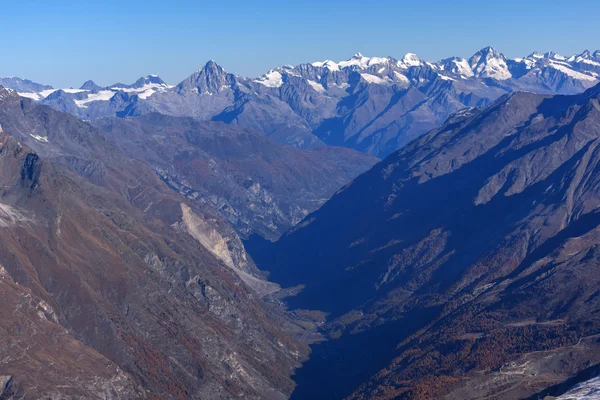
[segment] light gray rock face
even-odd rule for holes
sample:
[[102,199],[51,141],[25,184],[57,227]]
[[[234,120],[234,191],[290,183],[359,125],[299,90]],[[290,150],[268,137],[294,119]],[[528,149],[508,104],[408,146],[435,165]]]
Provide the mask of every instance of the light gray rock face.
[[[600,72],[600,52],[585,52],[566,58],[554,52],[532,54],[523,58],[509,59],[492,47],[486,47],[467,59],[456,57],[428,63],[412,53],[398,59],[390,57],[366,57],[358,53],[348,60],[339,62],[327,61],[275,68],[257,79],[244,78],[228,73],[212,61],[174,87],[170,87],[157,77],[142,78],[133,85],[115,84],[108,88],[101,88],[87,81],[81,92],[59,91],[43,98],[41,102],[88,120],[108,116],[131,116],[157,112],[173,116],[189,116],[205,120],[213,120],[257,129],[277,142],[302,148],[309,148],[327,144],[345,146],[380,157],[386,156],[418,136],[441,124],[448,116],[465,107],[485,106],[507,92],[528,91],[543,94],[572,94],[579,93],[599,82]],[[153,86],[154,90],[141,90]]]

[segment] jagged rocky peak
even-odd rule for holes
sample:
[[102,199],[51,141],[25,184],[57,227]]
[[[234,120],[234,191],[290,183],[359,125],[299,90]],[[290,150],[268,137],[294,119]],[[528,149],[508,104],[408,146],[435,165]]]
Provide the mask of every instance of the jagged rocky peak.
[[505,80],[511,78],[512,76],[509,70],[506,62],[507,58],[491,46],[487,46],[476,53],[469,59],[469,64],[475,76],[483,78],[492,78],[500,80]]
[[227,73],[223,68],[214,61],[210,59],[204,66],[178,85],[178,91],[194,91],[196,90],[200,93],[215,93],[220,91],[226,87],[234,84],[236,79],[235,75]]

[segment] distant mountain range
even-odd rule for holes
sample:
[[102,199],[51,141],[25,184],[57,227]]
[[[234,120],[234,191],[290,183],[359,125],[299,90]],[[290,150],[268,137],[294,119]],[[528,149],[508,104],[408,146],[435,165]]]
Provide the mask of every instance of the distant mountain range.
[[566,58],[551,52],[511,60],[489,46],[467,59],[453,58],[431,63],[411,53],[401,58],[355,56],[342,62],[325,61],[277,68],[256,79],[229,74],[212,61],[174,87],[154,75],[105,87],[88,80],[78,89],[58,89],[14,77],[1,80],[0,100],[0,399],[74,398],[99,399],[318,399],[388,400],[528,399],[597,392],[600,362],[600,54],[587,52]]
[[573,94],[582,92],[600,81],[600,51],[588,52],[566,57],[553,52],[531,54],[525,58],[509,59],[491,47],[486,47],[467,59],[454,57],[435,62],[426,62],[414,54],[407,54],[399,60],[391,57],[366,57],[358,53],[348,60],[339,62],[326,61],[275,68],[259,78],[245,78],[228,73],[212,61],[175,86],[168,85],[155,75],[142,78],[132,85],[116,84],[103,88],[88,80],[80,89],[56,90],[17,79],[1,81],[4,86],[16,90],[22,95],[87,120],[111,116],[126,117],[158,112],[166,115],[192,117],[251,127],[281,143],[304,148],[327,144],[349,147],[383,158],[420,135],[438,126],[451,114],[465,107],[485,106],[504,94],[518,90],[546,94]]

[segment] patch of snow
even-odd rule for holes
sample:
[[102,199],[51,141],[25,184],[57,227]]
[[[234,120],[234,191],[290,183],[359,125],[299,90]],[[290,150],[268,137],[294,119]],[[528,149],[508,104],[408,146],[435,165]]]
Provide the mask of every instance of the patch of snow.
[[43,137],[38,135],[30,134],[30,136],[34,138],[36,140],[40,142],[46,143],[50,142],[49,141],[47,137]]
[[262,77],[253,81],[259,83],[267,87],[270,87],[275,88],[280,87],[283,83],[282,76],[280,72],[273,70],[271,70],[266,74]]
[[456,73],[462,76],[468,77],[472,77],[474,74],[469,64],[467,59],[461,58],[459,59],[454,59],[453,62],[455,64],[456,68]]
[[471,67],[475,74],[482,77],[487,77],[502,80],[510,79],[512,76],[508,69],[506,62],[502,58],[498,57],[491,57],[484,59],[486,60],[481,61],[481,57],[474,59]]
[[325,89],[321,84],[311,80],[307,80],[308,84],[315,90],[319,92],[321,92],[325,91]]
[[[66,89],[62,89],[65,93],[74,94],[83,92],[87,92],[87,90],[80,89],[76,89],[68,88]],[[56,91],[55,89],[54,91]]]
[[405,66],[411,67],[415,66],[419,66],[424,65],[422,61],[416,54],[412,53],[408,53],[403,57],[402,62]]
[[48,96],[53,93],[57,91],[59,89],[49,89],[41,92],[39,94],[42,100]]
[[356,53],[352,58],[346,61],[342,61],[338,63],[338,67],[344,68],[354,66],[356,66],[362,69],[365,69],[371,66],[385,63],[389,60],[387,58],[379,57],[371,57],[373,58],[363,56],[361,53]]
[[327,61],[319,62],[315,62],[310,65],[312,65],[316,67],[320,67],[329,69],[331,71],[337,71],[340,69],[339,68],[338,64],[330,60],[325,60]]
[[598,80],[594,77],[580,72],[575,71],[568,67],[559,63],[553,62],[551,62],[551,66],[556,69],[576,79],[586,81],[596,81]]
[[576,62],[580,62],[591,65],[598,66],[600,67],[600,63],[598,62],[587,59],[582,59],[581,61],[577,60],[576,61]]
[[408,83],[410,82],[408,78],[404,75],[396,71],[394,71],[394,74],[397,80],[404,83]]
[[456,81],[455,79],[448,76],[442,75],[443,74],[438,74],[438,75],[442,80],[455,81]]
[[165,84],[160,84],[152,83],[150,84],[146,84],[140,88],[130,88],[112,87],[109,89],[116,91],[122,91],[128,93],[137,94],[140,99],[146,99],[152,95],[157,92],[163,92],[173,87],[173,86]]
[[328,85],[331,87],[337,87],[341,89],[346,89],[351,86],[347,83],[343,83],[339,84],[339,85],[335,83],[332,83]]
[[29,98],[35,101],[39,101],[41,98],[39,93],[33,92],[16,92],[22,97]]
[[387,80],[371,74],[363,73],[361,74],[360,74],[363,79],[369,83],[376,84],[384,84],[390,82]]
[[87,98],[80,100],[74,100],[76,105],[81,108],[87,108],[87,104],[96,101],[108,101],[117,93],[111,90],[102,90],[97,93],[93,93],[89,94]]

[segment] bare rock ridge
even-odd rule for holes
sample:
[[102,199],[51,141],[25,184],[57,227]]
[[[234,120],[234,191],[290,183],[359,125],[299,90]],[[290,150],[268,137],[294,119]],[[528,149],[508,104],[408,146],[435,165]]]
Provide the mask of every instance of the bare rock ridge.
[[[289,377],[299,360],[306,355],[306,347],[290,338],[272,318],[260,296],[268,285],[245,252],[237,233],[209,206],[189,200],[169,188],[151,168],[125,155],[98,131],[84,122],[0,88],[0,239],[3,244],[0,248],[0,381],[3,398],[79,398],[96,399],[151,398],[172,399],[203,398],[226,399],[243,397],[257,399],[285,399],[294,387]],[[243,283],[249,277],[262,286]]]
[[323,310],[331,314],[323,330],[330,340],[315,347],[311,359],[297,372],[295,398],[412,399],[525,398],[600,362],[597,334],[600,330],[598,294],[599,281],[600,205],[600,84],[576,96],[554,96],[520,92],[504,96],[486,108],[467,110],[449,118],[447,122],[396,152],[352,182],[273,245],[249,250],[261,268],[271,270],[270,278],[285,287],[303,284],[305,290],[287,300],[291,307]]

